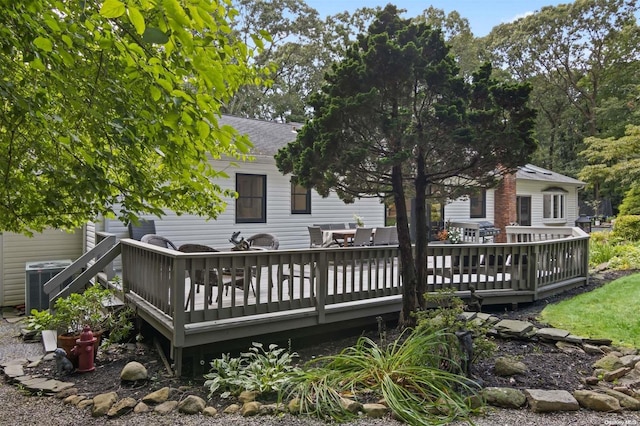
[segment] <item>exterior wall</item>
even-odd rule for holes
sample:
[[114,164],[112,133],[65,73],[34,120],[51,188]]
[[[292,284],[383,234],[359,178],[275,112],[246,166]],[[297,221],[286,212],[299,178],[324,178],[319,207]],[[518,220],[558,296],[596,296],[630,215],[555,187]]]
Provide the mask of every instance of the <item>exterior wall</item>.
[[516,194],[516,180],[515,175],[510,174],[504,176],[501,182],[495,190],[495,196],[493,208],[495,213],[495,219],[494,226],[500,229],[500,234],[496,237],[495,241],[501,243],[507,242],[506,235],[506,227],[517,221],[517,212],[516,205],[517,201]]
[[[227,249],[231,247],[229,240],[233,232],[241,231],[241,236],[246,238],[257,233],[273,233],[279,240],[281,249],[309,248],[309,239],[307,226],[321,223],[354,222],[354,214],[361,216],[368,227],[384,226],[385,207],[377,198],[356,200],[354,204],[345,204],[334,193],[325,199],[312,190],[311,214],[291,214],[291,201],[290,176],[284,176],[278,171],[272,158],[258,156],[254,162],[243,164],[236,168],[230,167],[228,163],[220,161],[213,162],[215,169],[225,169],[230,178],[216,182],[224,188],[235,189],[235,173],[247,173],[267,176],[267,223],[235,223],[235,199],[228,199],[227,209],[215,220],[207,221],[203,218],[191,215],[178,215],[167,210],[167,215],[161,219],[153,216],[144,216],[144,218],[155,220],[156,232],[172,241],[178,246],[185,243],[195,243],[204,244],[219,249]],[[98,229],[114,234],[119,238],[128,238],[127,226],[116,220],[108,220],[99,224]],[[113,265],[118,269],[120,265]]]
[[[531,196],[531,214],[532,226],[575,226],[575,220],[579,217],[578,210],[578,187],[573,185],[530,180],[516,179],[516,196]],[[463,221],[468,222],[489,221],[497,225],[497,219],[494,214],[495,194],[496,190],[490,189],[487,192],[486,209],[487,217],[470,219],[470,204],[468,199],[461,198],[453,201],[445,206],[445,221]],[[550,186],[563,188],[567,191],[565,199],[566,201],[565,211],[566,221],[562,222],[546,223],[543,219],[543,195],[542,191]]]
[[486,194],[486,213],[485,218],[476,218],[470,219],[470,202],[468,198],[463,198],[457,199],[445,205],[444,212],[444,221],[454,221],[477,222],[484,221],[495,222],[494,202],[495,198],[495,189],[487,189]]
[[[521,179],[517,181],[517,196],[531,196],[531,216],[532,226],[575,226],[575,220],[579,217],[578,210],[578,188],[574,185],[560,184],[530,180],[523,180]],[[565,198],[566,203],[565,210],[566,221],[562,222],[545,223],[543,219],[543,195],[542,191],[550,186],[562,188],[567,191]]]
[[25,262],[48,260],[77,259],[82,253],[84,232],[79,229],[72,233],[51,229],[35,235],[31,238],[25,236],[21,234],[8,233],[0,234],[0,306],[17,306],[25,303]]

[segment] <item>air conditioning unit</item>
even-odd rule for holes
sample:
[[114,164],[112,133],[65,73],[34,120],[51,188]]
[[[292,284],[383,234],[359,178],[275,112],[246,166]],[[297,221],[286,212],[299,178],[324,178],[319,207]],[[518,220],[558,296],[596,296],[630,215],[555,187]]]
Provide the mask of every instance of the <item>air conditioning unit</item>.
[[[26,302],[25,311],[28,315],[32,309],[36,309],[41,310],[49,308],[49,296],[44,291],[43,287],[47,282],[71,264],[72,260],[55,260],[51,261],[43,261],[27,262],[25,267],[26,275],[26,281],[25,296]],[[70,277],[65,283],[65,285],[72,281]]]

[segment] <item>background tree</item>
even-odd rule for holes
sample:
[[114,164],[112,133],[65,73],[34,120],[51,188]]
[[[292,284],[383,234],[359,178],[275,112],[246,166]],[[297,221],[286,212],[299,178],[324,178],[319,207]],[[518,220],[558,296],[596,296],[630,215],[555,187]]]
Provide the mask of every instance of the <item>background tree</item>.
[[[501,173],[507,173],[524,164],[535,147],[531,136],[534,114],[526,105],[530,88],[518,85],[500,84],[491,79],[491,67],[487,65],[474,75],[472,85],[462,79],[439,30],[433,30],[425,24],[414,24],[400,18],[396,7],[389,5],[347,51],[344,59],[333,66],[322,92],[312,98],[314,116],[301,130],[295,142],[280,150],[275,159],[282,173],[293,173],[303,186],[312,187],[325,196],[333,189],[347,203],[358,197],[392,197],[396,207],[403,285],[403,306],[401,321],[406,324],[413,322],[411,312],[424,305],[423,295],[426,291],[426,260],[427,229],[425,205],[428,188],[437,185],[441,196],[455,195],[494,183]],[[416,197],[416,252],[413,256],[406,203],[409,197]]]
[[[225,155],[243,159],[250,148],[247,140],[238,137],[233,129],[219,126],[217,120],[221,105],[228,101],[237,88],[254,79],[255,73],[247,62],[250,55],[246,45],[232,36],[228,22],[235,13],[226,0],[169,0],[161,2],[106,0],[98,3],[48,0],[0,1],[0,95],[3,101],[0,110],[0,230],[30,233],[47,227],[72,228],[101,214],[118,217],[126,222],[142,213],[163,214],[163,208],[214,217],[225,208],[221,195],[229,195],[210,180],[225,174],[210,167],[209,158]],[[258,45],[261,37],[253,36]]]
[[[575,176],[584,164],[578,154],[583,148],[583,139],[589,137],[620,136],[633,113],[629,107],[630,82],[637,81],[640,38],[636,15],[640,9],[638,2],[627,0],[577,0],[571,3],[545,7],[531,15],[513,22],[495,27],[487,38],[488,45],[499,68],[506,68],[514,79],[532,82],[534,89],[531,98],[534,106],[539,112],[536,128],[536,133],[542,149],[536,156],[537,163],[562,173]],[[604,182],[593,181],[595,199],[599,199],[599,189],[614,195],[614,188],[601,187]]]

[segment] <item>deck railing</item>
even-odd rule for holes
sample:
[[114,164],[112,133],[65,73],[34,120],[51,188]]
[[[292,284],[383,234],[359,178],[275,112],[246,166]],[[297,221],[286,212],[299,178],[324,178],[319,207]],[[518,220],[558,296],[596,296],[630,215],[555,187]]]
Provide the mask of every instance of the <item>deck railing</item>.
[[[402,297],[401,278],[397,247],[388,246],[261,251],[186,253],[165,249],[125,238],[121,243],[123,289],[127,298],[138,306],[140,315],[171,340],[176,368],[180,370],[181,348],[237,338],[400,311]],[[536,229],[529,227],[509,227],[507,231],[510,241],[523,241],[504,244],[434,244],[428,246],[428,269],[427,292],[450,287],[463,296],[468,295],[470,283],[489,301],[493,299],[506,303],[535,300],[586,281],[588,274],[588,235],[577,228]]]

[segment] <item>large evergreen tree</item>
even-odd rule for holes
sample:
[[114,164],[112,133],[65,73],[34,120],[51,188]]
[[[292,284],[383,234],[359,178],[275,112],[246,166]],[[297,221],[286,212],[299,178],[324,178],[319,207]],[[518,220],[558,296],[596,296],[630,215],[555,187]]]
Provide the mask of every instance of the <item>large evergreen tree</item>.
[[[413,24],[400,18],[395,6],[388,5],[377,17],[366,34],[361,35],[327,76],[322,92],[313,98],[314,115],[301,130],[295,142],[282,149],[275,158],[282,173],[293,173],[302,185],[315,188],[322,196],[334,190],[346,203],[358,197],[374,197],[391,198],[396,207],[403,285],[403,308],[401,320],[405,325],[412,322],[411,312],[424,305],[423,295],[426,291],[426,259],[427,229],[425,201],[429,189],[437,187],[439,197],[456,196],[472,187],[493,185],[502,173],[508,173],[526,162],[535,148],[531,133],[535,113],[526,106],[530,90],[529,86],[500,84],[491,79],[491,67],[487,64],[474,74],[472,84],[460,77],[454,59],[449,54],[440,32],[423,23]],[[411,196],[416,198],[416,249],[412,251],[406,202]]]

